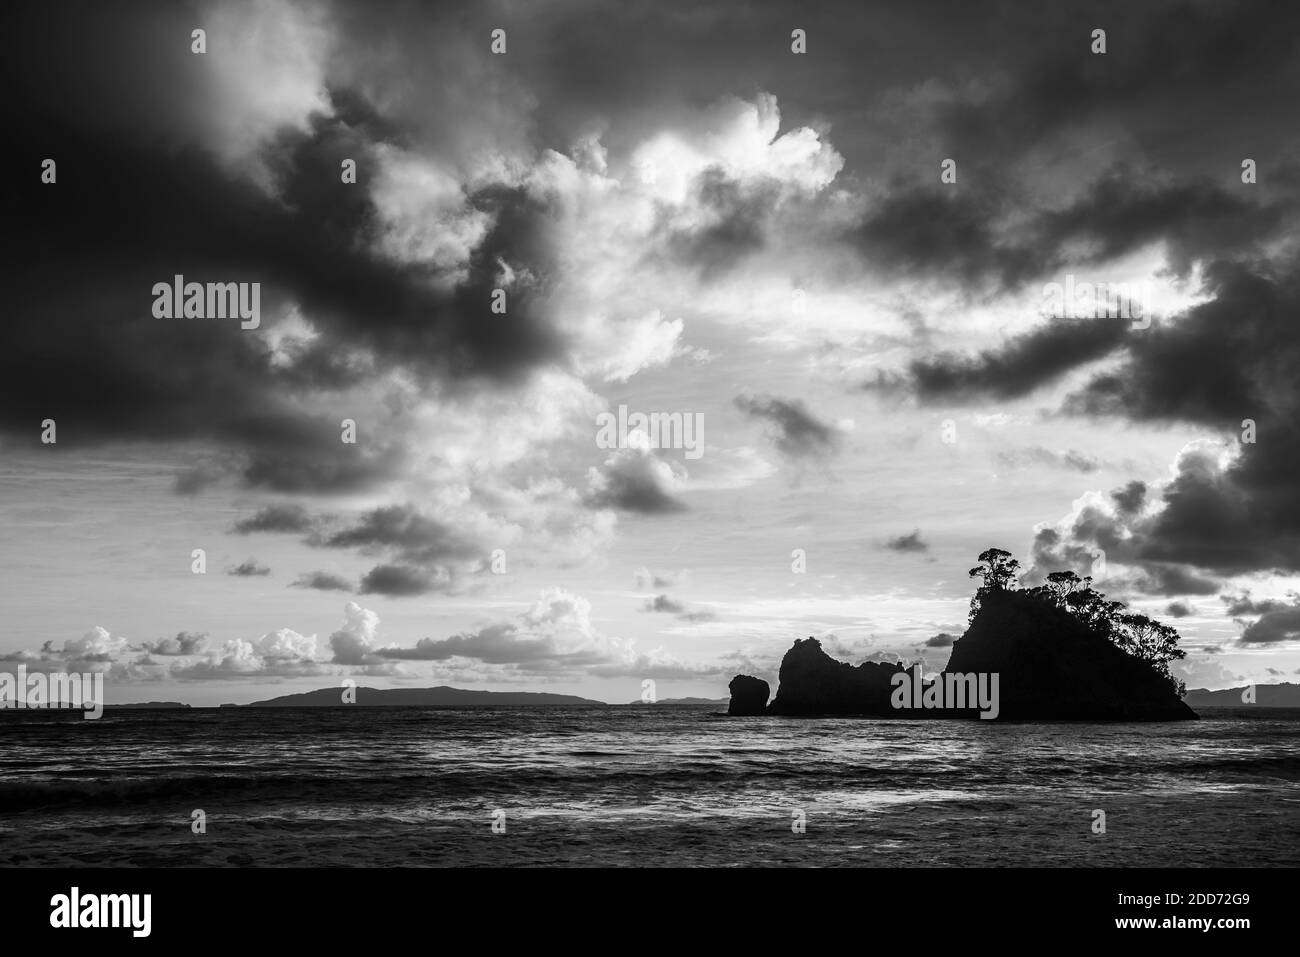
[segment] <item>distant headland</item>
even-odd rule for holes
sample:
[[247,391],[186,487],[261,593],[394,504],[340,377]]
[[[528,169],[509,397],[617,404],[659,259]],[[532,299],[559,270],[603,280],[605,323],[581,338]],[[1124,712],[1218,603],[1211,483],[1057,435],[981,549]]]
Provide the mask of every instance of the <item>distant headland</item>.
[[1175,629],[1130,610],[1093,589],[1091,580],[1068,571],[1050,573],[1040,587],[1017,589],[1020,565],[1008,552],[994,548],[983,552],[969,574],[982,580],[971,601],[968,629],[954,644],[947,667],[931,680],[900,662],[864,662],[855,667],[829,657],[815,638],[797,640],[781,661],[777,695],[770,703],[768,682],[742,674],[731,680],[729,714],[740,716],[771,715],[799,716],[842,715],[914,718],[977,718],[1012,720],[1162,721],[1196,719],[1196,713],[1183,701],[1184,685],[1169,672],[1169,661],[1184,658]]
[[1250,685],[1214,691],[1202,688],[1188,690],[1184,700],[1192,707],[1199,708],[1233,707],[1286,708],[1300,708],[1300,684],[1284,682],[1278,683]]
[[[395,706],[431,706],[458,707],[479,705],[496,706],[606,706],[603,702],[571,695],[534,692],[499,692],[457,689],[446,685],[428,688],[398,689],[380,689],[365,687],[345,689],[339,687],[326,688],[253,702],[243,707],[255,708],[270,707]],[[350,700],[345,701],[345,690]]]

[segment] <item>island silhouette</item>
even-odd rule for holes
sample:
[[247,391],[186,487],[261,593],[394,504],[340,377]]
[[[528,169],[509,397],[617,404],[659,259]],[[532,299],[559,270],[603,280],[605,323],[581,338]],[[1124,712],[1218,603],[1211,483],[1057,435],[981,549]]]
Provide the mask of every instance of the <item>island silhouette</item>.
[[831,716],[840,715],[915,718],[988,718],[1003,720],[1163,721],[1197,719],[1196,713],[1183,701],[1184,685],[1169,671],[1169,662],[1185,657],[1175,629],[1108,599],[1092,587],[1092,579],[1069,571],[1052,572],[1036,587],[1018,588],[1020,563],[1006,550],[991,548],[981,553],[969,576],[982,580],[971,601],[968,628],[954,643],[946,668],[933,678],[924,679],[919,665],[868,660],[856,666],[829,657],[815,637],[796,641],[780,662],[778,693],[769,703],[769,683],[753,676],[737,675],[730,683],[729,715]]

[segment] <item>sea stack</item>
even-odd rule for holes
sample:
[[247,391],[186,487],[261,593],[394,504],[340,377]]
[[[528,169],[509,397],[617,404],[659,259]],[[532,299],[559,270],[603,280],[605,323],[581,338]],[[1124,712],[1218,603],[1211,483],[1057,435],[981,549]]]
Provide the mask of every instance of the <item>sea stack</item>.
[[864,715],[897,716],[890,702],[893,676],[906,670],[901,663],[864,662],[856,667],[828,656],[816,638],[810,637],[796,642],[785,654],[780,667],[777,696],[767,711],[772,714],[794,716],[833,715]]
[[764,680],[746,675],[738,675],[730,681],[729,690],[731,697],[728,714],[732,716],[750,716],[761,715],[766,712],[771,686]]

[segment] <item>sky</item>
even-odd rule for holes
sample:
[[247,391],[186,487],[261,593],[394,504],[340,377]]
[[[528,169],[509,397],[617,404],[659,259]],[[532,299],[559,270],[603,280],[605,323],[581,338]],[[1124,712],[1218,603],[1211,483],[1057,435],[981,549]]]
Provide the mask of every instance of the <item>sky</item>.
[[[1031,583],[1060,568],[1092,575],[1099,590],[1177,627],[1188,657],[1174,669],[1193,688],[1293,680],[1300,671],[1300,251],[1297,240],[1300,6],[1283,2],[770,4],[693,2],[255,3],[6,4],[0,69],[8,95],[6,317],[0,327],[1,668],[105,672],[107,701],[244,702],[343,683],[563,692],[614,702],[686,696],[722,697],[738,672],[775,680],[783,651],[809,634],[843,660],[918,660],[937,671],[965,626],[976,555],[993,545],[1014,553]],[[259,319],[159,317],[154,284],[258,283]],[[623,415],[680,414],[692,433],[601,429]]]

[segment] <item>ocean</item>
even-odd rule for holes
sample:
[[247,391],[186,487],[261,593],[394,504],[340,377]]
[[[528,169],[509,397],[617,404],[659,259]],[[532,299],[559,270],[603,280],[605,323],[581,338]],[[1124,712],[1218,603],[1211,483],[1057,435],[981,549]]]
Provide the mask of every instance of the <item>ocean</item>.
[[1300,709],[1207,709],[1198,722],[1119,724],[834,719],[726,718],[709,705],[605,708],[341,708],[108,711],[95,722],[73,712],[0,712],[0,865],[51,866],[1023,866],[1296,866],[1300,859]]

